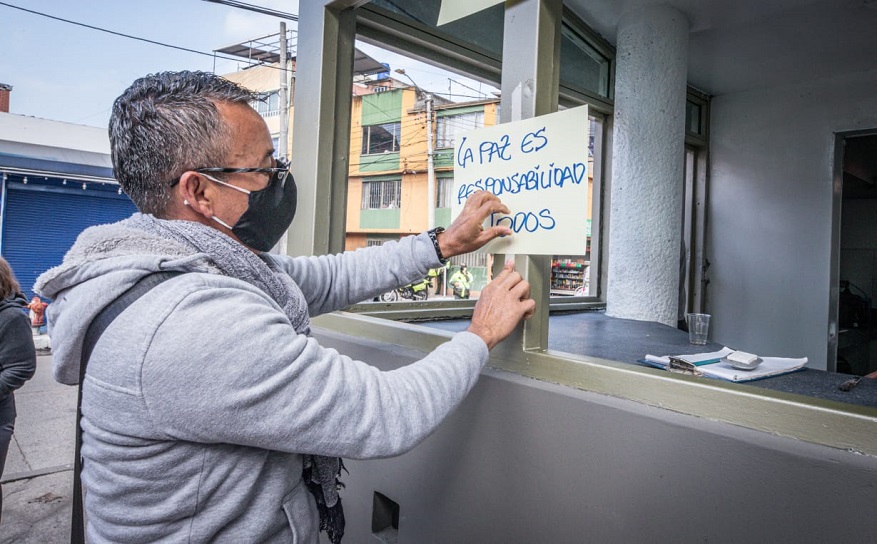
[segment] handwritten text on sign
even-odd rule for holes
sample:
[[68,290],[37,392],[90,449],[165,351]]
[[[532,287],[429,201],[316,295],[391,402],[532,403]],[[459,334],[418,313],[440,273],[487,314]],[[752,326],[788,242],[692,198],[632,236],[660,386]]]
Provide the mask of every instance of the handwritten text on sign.
[[521,121],[488,127],[465,133],[457,140],[452,201],[452,218],[458,216],[470,195],[480,190],[488,191],[500,197],[511,211],[511,215],[493,214],[484,226],[502,225],[510,227],[515,235],[494,240],[482,250],[487,252],[536,254],[585,255],[586,241],[588,194],[588,122],[587,105]]

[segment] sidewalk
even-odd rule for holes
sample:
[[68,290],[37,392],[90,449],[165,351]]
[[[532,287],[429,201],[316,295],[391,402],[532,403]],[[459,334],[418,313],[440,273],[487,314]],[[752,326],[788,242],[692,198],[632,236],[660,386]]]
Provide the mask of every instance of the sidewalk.
[[51,374],[52,360],[46,349],[48,345],[47,337],[34,337],[38,350],[36,375],[15,393],[17,414],[15,429],[2,478],[3,510],[0,525],[0,544],[44,544],[69,542],[72,481],[72,463],[75,444],[75,424],[77,388],[56,383]]

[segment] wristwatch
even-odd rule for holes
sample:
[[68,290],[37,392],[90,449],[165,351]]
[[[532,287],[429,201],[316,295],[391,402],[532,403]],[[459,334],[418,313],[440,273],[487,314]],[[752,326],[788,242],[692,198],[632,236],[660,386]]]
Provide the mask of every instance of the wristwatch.
[[444,227],[435,227],[435,228],[428,230],[427,233],[431,240],[433,244],[438,258],[443,266],[447,264],[449,260],[443,256],[438,240],[437,235],[445,231]]

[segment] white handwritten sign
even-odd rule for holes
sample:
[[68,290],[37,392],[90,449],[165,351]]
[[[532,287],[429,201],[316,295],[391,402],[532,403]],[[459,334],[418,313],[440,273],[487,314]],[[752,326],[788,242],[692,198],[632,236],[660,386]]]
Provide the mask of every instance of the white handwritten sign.
[[470,195],[480,190],[488,191],[498,196],[511,211],[511,215],[493,214],[483,226],[503,225],[510,227],[515,234],[493,240],[481,250],[493,253],[517,253],[543,255],[582,255],[586,254],[588,190],[588,132],[589,126],[587,105],[521,121],[482,128],[460,135],[456,145],[451,217],[458,216]]

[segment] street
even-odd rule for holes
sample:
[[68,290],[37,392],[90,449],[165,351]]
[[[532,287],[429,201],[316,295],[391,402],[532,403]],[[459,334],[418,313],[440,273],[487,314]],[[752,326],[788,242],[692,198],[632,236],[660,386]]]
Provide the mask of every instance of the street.
[[0,544],[49,543],[69,542],[73,453],[75,445],[75,424],[77,388],[56,383],[51,375],[52,355],[39,355],[35,376],[15,393],[17,414],[15,429],[2,478],[3,507],[0,525]]

